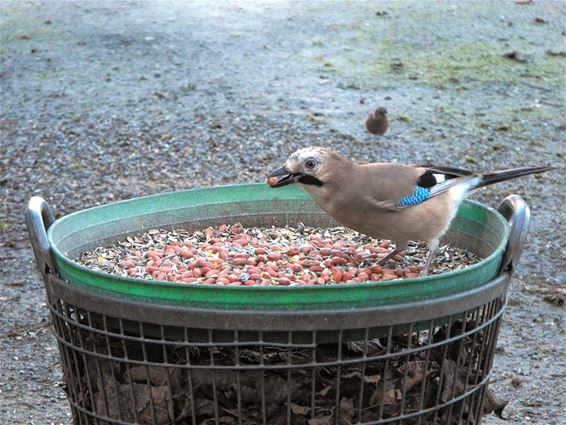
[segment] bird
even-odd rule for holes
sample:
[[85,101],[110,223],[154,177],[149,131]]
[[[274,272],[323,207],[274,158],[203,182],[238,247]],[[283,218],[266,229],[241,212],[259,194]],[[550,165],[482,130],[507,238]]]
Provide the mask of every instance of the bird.
[[356,164],[332,149],[320,147],[307,147],[298,150],[290,155],[282,166],[268,174],[267,182],[273,189],[292,184],[299,184],[321,208],[342,225],[374,238],[393,240],[396,248],[376,264],[383,265],[394,256],[406,250],[409,241],[425,241],[429,249],[427,260],[422,274],[426,276],[429,272],[434,254],[442,237],[447,231],[461,203],[470,192],[478,188],[518,177],[552,170],[557,167],[527,167],[507,169],[486,173],[478,173],[468,170],[444,166],[392,163],[376,163]]
[[367,129],[369,133],[376,135],[384,135],[388,128],[387,109],[382,107],[378,107],[375,111],[368,113],[365,123]]

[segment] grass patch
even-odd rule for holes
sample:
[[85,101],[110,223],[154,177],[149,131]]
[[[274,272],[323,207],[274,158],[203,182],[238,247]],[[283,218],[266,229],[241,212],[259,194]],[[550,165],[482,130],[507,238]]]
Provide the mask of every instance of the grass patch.
[[[385,19],[372,19],[370,10],[362,11],[359,20],[364,23],[349,27],[350,34],[343,43],[349,48],[324,58],[333,64],[337,74],[350,78],[363,80],[368,83],[368,88],[403,84],[412,85],[416,83],[441,88],[449,88],[459,90],[470,90],[475,83],[528,83],[551,87],[561,86],[565,83],[566,65],[564,58],[549,55],[545,52],[554,44],[549,38],[548,43],[533,43],[529,32],[522,28],[497,26],[489,27],[483,32],[464,31],[461,26],[473,23],[473,16],[477,13],[486,13],[484,6],[467,4],[470,21],[463,20],[462,16],[455,22],[446,22],[446,17],[439,13],[432,14],[422,9],[415,12],[418,16],[407,19],[398,18],[404,14],[401,6],[393,4],[389,7],[392,17]],[[504,54],[514,50],[529,59],[530,63],[522,63],[503,57]],[[428,22],[428,25],[416,25],[415,22]]]
[[8,50],[8,43],[12,44],[12,49],[17,48],[23,43],[30,41],[41,43],[47,41],[52,41],[62,38],[62,33],[52,21],[41,19],[37,16],[38,6],[30,1],[21,1],[12,6],[5,5],[0,8],[0,45],[4,46],[4,50]]
[[[459,45],[445,45],[440,49],[424,51],[416,49],[409,45],[402,46],[398,45],[393,49],[377,45],[375,54],[363,66],[351,69],[362,71],[358,77],[369,77],[382,76],[396,80],[416,79],[421,82],[435,86],[463,86],[475,82],[514,82],[520,80],[530,80],[534,82],[541,82],[553,85],[561,85],[564,80],[564,64],[554,58],[544,54],[544,49],[527,53],[532,59],[531,63],[523,64],[517,63],[512,60],[502,57],[505,50],[498,46],[482,43],[473,42]],[[386,52],[395,49],[396,53],[394,57]],[[342,67],[336,67],[337,71],[347,69]]]

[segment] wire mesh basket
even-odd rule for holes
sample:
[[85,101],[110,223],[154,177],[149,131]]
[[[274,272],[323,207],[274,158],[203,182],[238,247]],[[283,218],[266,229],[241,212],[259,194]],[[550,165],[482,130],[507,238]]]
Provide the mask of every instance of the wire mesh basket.
[[501,317],[513,268],[517,265],[528,227],[528,208],[519,197],[509,197],[500,208],[511,224],[510,238],[498,276],[486,284],[454,295],[407,303],[364,308],[309,311],[237,311],[195,308],[125,299],[68,284],[50,270],[42,243],[44,228],[51,224],[46,205],[37,201],[28,211],[28,225],[38,264],[46,285],[47,297],[61,356],[65,385],[75,424],[303,424],[308,425],[353,424],[448,424],[480,424],[484,414],[503,407],[488,389]]
[[[504,303],[504,295],[500,295],[482,305],[442,318],[406,324],[404,328],[395,325],[359,328],[346,333],[338,329],[336,341],[329,342],[328,330],[273,332],[233,330],[229,339],[226,331],[147,323],[103,314],[97,314],[56,297],[49,303],[63,360],[67,390],[77,423],[204,424],[319,424],[330,423],[478,424],[483,411],[482,403],[489,378],[499,323]],[[357,333],[363,337],[352,339],[346,336]]]

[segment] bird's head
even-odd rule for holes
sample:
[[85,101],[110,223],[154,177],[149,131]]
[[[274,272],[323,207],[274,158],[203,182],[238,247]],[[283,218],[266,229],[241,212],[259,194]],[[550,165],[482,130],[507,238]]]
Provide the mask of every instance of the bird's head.
[[268,175],[267,182],[272,188],[280,187],[295,183],[299,183],[311,187],[323,187],[330,179],[335,168],[334,165],[342,159],[334,150],[318,147],[307,147],[299,150],[290,155],[283,165],[283,166],[275,170]]
[[380,107],[376,109],[374,113],[375,113],[376,116],[382,115],[383,116],[387,115],[387,109],[383,107]]

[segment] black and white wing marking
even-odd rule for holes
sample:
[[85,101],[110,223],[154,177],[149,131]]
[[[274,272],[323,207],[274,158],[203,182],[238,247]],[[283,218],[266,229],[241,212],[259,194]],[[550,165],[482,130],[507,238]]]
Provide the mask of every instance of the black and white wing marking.
[[[396,203],[392,201],[378,201],[379,207],[393,211],[398,211],[402,209],[420,204],[438,195],[458,186],[462,187],[461,194],[457,194],[457,197],[464,197],[465,193],[477,185],[481,181],[481,177],[468,170],[465,170],[449,167],[427,166],[425,172],[417,179],[415,191],[413,193],[402,198]],[[422,167],[417,165],[416,167]]]

